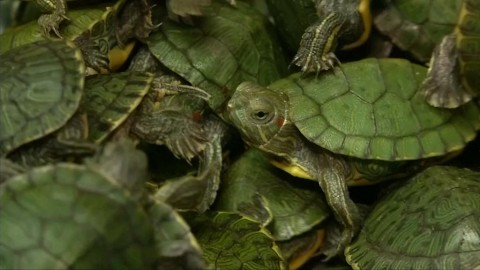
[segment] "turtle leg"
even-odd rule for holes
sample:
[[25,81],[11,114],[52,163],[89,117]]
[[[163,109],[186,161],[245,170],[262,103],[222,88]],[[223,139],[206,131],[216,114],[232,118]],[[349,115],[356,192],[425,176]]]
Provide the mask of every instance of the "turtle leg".
[[226,125],[220,120],[215,117],[205,120],[205,127],[209,141],[205,143],[204,149],[198,156],[200,161],[198,171],[196,175],[188,175],[178,178],[170,180],[158,190],[155,196],[168,203],[177,209],[192,210],[202,213],[208,209],[214,201],[220,184],[220,179],[223,159],[222,156],[222,147],[223,135],[226,129]]
[[427,76],[423,82],[422,86],[423,88],[422,92],[425,96],[428,103],[434,107],[451,108],[455,108],[466,103],[472,99],[473,95],[465,89],[460,80],[460,64],[458,60],[459,55],[456,46],[456,38],[455,33],[444,37],[440,43],[435,48],[430,61],[430,66],[427,73]]
[[349,196],[346,178],[346,171],[349,171],[348,165],[343,159],[327,154],[322,155],[321,169],[319,169],[318,177],[318,181],[326,197],[328,203],[332,210],[337,221],[339,221],[343,227],[342,234],[337,246],[336,254],[330,254],[331,256],[342,252],[346,245],[350,243],[353,238],[360,228],[362,217],[358,208],[354,203]]
[[301,71],[303,74],[316,72],[317,74],[323,70],[331,70],[339,61],[334,54],[340,39],[344,50],[359,46],[365,42],[369,35],[371,27],[370,0],[347,1],[329,0],[323,0],[321,1],[315,1],[315,5],[317,13],[320,18],[317,22],[307,28],[302,36],[299,48],[291,63],[301,67]]
[[[147,95],[142,103],[132,124],[130,131],[141,139],[149,143],[161,145],[166,145],[177,158],[182,158],[189,162],[194,157],[198,156],[204,149],[209,139],[202,120],[202,115],[200,109],[192,108],[193,104],[198,102],[200,107],[204,106],[204,98],[203,94],[207,94],[200,89],[185,85],[177,85],[171,82],[165,82],[166,77],[160,76],[154,84],[153,89]],[[183,99],[173,99],[180,94],[189,94]],[[165,95],[175,95],[166,98]]]
[[116,32],[116,38],[118,43],[120,47],[124,47],[124,46],[132,37],[144,43],[147,43],[147,39],[149,35],[154,29],[158,28],[159,25],[155,26],[152,21],[152,8],[147,0],[138,0],[136,1],[129,1],[123,9],[118,19],[119,23],[115,30]]
[[322,20],[320,20],[307,28],[302,36],[299,48],[290,65],[294,64],[300,67],[303,74],[307,73],[318,72],[331,69],[339,62],[334,53],[337,45],[337,39],[340,31],[346,21],[341,13],[333,12]]
[[147,143],[167,146],[175,157],[185,159],[188,163],[193,158],[199,155],[205,148],[209,140],[205,129],[203,123],[195,121],[193,117],[189,117],[185,114],[174,110],[162,110],[160,111],[155,111],[149,114],[143,114],[137,118],[132,127],[131,132]]
[[99,38],[94,40],[90,36],[86,35],[82,35],[74,40],[75,45],[82,51],[82,55],[84,60],[87,67],[90,67],[100,73],[102,68],[106,70],[110,70],[110,62],[108,54],[109,54],[111,45],[108,38]]
[[43,35],[47,37],[51,37],[50,33],[53,31],[58,37],[63,38],[59,32],[59,25],[65,20],[70,20],[66,15],[67,8],[66,5],[65,0],[35,0],[35,4],[36,3],[43,9],[54,13],[49,14],[44,14],[39,17],[38,22],[42,29]]

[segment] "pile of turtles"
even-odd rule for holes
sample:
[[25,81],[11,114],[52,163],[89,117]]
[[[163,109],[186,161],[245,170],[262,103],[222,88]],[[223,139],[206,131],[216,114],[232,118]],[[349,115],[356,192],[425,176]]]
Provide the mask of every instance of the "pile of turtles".
[[7,0],[0,3],[0,269],[433,269],[480,269],[480,144],[477,138],[480,123],[480,1],[476,0],[301,0],[132,0],[88,1],[46,0],[22,1]]

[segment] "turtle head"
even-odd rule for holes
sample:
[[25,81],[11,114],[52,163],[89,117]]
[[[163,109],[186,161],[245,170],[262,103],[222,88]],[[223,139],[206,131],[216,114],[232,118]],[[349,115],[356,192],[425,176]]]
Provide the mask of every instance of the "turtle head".
[[287,121],[288,113],[288,104],[286,96],[280,93],[271,90],[265,87],[260,86],[252,82],[243,82],[237,88],[234,94],[228,104],[228,118],[238,129],[241,133],[244,140],[249,144],[253,146],[260,147],[268,143],[281,129]]

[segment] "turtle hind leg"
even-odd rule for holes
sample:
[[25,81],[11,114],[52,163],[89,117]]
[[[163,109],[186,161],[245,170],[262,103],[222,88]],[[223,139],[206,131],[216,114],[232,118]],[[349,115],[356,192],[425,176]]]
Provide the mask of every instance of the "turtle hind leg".
[[422,94],[426,97],[426,101],[431,105],[435,107],[450,108],[456,108],[470,101],[474,97],[463,86],[460,79],[460,65],[458,59],[458,53],[456,47],[456,40],[455,35],[452,34],[444,37],[440,43],[436,47],[430,61],[430,66],[425,79],[422,85]]

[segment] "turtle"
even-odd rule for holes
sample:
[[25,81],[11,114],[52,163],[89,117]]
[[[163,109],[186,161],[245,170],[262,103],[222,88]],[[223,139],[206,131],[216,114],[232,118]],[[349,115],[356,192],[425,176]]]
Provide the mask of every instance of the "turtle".
[[83,163],[89,168],[109,177],[128,194],[137,201],[148,216],[149,222],[153,228],[153,234],[154,248],[149,251],[154,253],[154,262],[151,264],[157,269],[168,269],[173,266],[183,266],[187,269],[205,269],[205,262],[202,256],[202,251],[198,242],[187,223],[173,207],[162,201],[155,198],[146,192],[145,185],[148,175],[147,166],[147,157],[144,152],[136,149],[137,143],[129,139],[122,138],[121,140],[107,142],[94,156],[86,159]]
[[469,169],[447,166],[432,166],[408,180],[387,190],[382,198],[376,202],[363,227],[357,238],[345,250],[345,255],[348,263],[355,269],[455,269],[477,269],[480,265],[480,195],[480,173]]
[[[38,20],[38,25],[41,27],[43,35],[49,37],[52,31],[59,37],[61,37],[60,24],[66,21],[68,22],[72,20],[69,13],[68,14],[67,2],[81,2],[77,0],[32,0],[43,10],[50,13],[41,16]],[[209,6],[212,0],[167,0],[166,3],[169,14],[169,18],[176,20],[180,17],[188,20],[190,16],[202,16],[204,8]],[[227,0],[232,5],[236,5],[236,0]],[[97,4],[98,1],[90,1],[90,4]],[[147,3],[145,0],[143,3]]]
[[[86,150],[82,155],[91,154],[96,150],[95,144],[103,143],[107,137],[128,119],[133,120],[132,113],[142,110],[146,115],[148,105],[136,110],[146,93],[151,99],[150,105],[167,93],[187,92],[207,99],[209,95],[197,88],[174,85],[164,82],[162,76],[156,77],[151,73],[127,72],[84,77],[84,66],[80,52],[72,42],[43,40],[16,48],[3,55],[1,80],[2,108],[8,109],[1,120],[1,143],[0,156],[10,156],[13,160],[29,166],[44,164],[57,159],[62,159],[63,154],[75,156],[75,151]],[[130,132],[125,124],[123,131]],[[140,113],[135,113],[137,120]]]
[[0,215],[1,239],[0,267],[8,269],[27,268],[132,268],[139,269],[168,266],[168,262],[175,262],[179,265],[184,264],[196,269],[204,268],[204,264],[199,246],[185,221],[169,206],[163,202],[154,200],[145,193],[144,182],[147,178],[147,157],[143,152],[135,149],[135,143],[128,140],[107,143],[95,156],[84,160],[83,164],[61,163],[32,168],[9,179],[0,187],[1,211]]
[[[288,264],[290,269],[298,269],[315,255],[324,255],[327,261],[336,255],[337,244],[341,237],[340,225],[334,220],[322,193],[312,187],[313,182],[299,182],[297,178],[274,167],[259,149],[251,148],[246,151],[225,171],[221,186],[213,209],[217,211],[225,211],[238,212],[258,221],[270,231]],[[365,205],[358,205],[363,218],[369,210]],[[251,171],[256,171],[253,176]]]
[[[70,23],[59,32],[64,39],[73,41],[82,51],[84,59],[87,66],[99,72],[118,68],[125,61],[132,49],[134,44],[129,42],[133,38],[143,41],[154,28],[151,19],[150,6],[143,0],[128,1],[122,0],[108,3],[102,3],[95,6],[82,7],[70,10],[66,13],[70,19]],[[21,45],[44,39],[46,39],[41,33],[41,28],[36,22],[32,21],[31,22],[7,29],[1,36],[0,49],[0,54]],[[115,66],[110,67],[109,54],[112,49],[117,47],[126,50],[125,57]]]
[[58,41],[42,40],[15,48],[1,55],[2,60],[0,64],[0,97],[1,107],[3,111],[0,118],[0,156],[4,157],[21,146],[55,132],[65,125],[74,115],[79,107],[83,92],[85,67],[81,52],[72,42],[60,40]]
[[[179,156],[188,160],[192,157],[192,151],[197,151],[197,145],[195,140],[207,140],[202,137],[191,137],[191,141],[186,141],[178,137],[180,122],[173,126],[171,119],[166,115],[155,112],[156,103],[162,100],[165,95],[175,95],[179,93],[184,93],[206,99],[210,96],[202,90],[194,87],[180,85],[179,82],[167,76],[144,72],[127,71],[107,74],[97,74],[86,77],[82,99],[75,113],[85,117],[85,121],[78,121],[76,117],[71,118],[73,122],[61,127],[60,131],[63,138],[59,140],[58,136],[53,138],[46,138],[38,143],[28,145],[9,156],[23,164],[32,165],[38,165],[61,159],[66,155],[74,157],[80,157],[91,154],[96,151],[97,146],[111,140],[116,140],[127,137],[155,144],[165,144],[176,152]],[[79,145],[92,150],[84,153],[76,149]],[[59,141],[63,143],[59,146],[55,146]]]
[[251,82],[245,82],[238,86],[228,105],[227,116],[240,133],[247,144],[260,149],[271,157],[273,164],[297,176],[318,181],[335,216],[344,228],[338,251],[348,243],[360,228],[361,218],[358,209],[349,196],[347,186],[378,182],[408,175],[433,162],[439,162],[460,151],[467,143],[475,138],[476,132],[480,127],[479,108],[473,103],[455,111],[435,108],[427,104],[419,92],[421,81],[425,78],[426,68],[403,59],[384,59],[369,58],[347,63],[318,78],[314,76],[303,77],[299,72],[264,87]]
[[149,37],[147,44],[152,54],[166,67],[183,78],[193,86],[202,88],[211,95],[208,105],[217,113],[223,110],[227,100],[231,95],[237,85],[246,80],[269,83],[286,74],[287,68],[280,46],[266,17],[246,3],[238,2],[235,7],[221,1],[214,1],[201,17],[191,26],[170,21],[164,21],[157,31],[153,32]]
[[[228,126],[214,114],[207,104],[207,99],[192,95],[172,95],[165,97],[158,101],[154,110],[138,120],[138,131],[146,134],[149,133],[152,138],[148,143],[165,144],[176,158],[182,158],[190,163],[193,158],[198,158],[199,164],[196,175],[187,175],[172,179],[168,179],[154,195],[178,209],[202,212],[206,211],[214,201],[220,182],[220,176],[222,169],[222,146],[228,136]],[[146,71],[177,80],[179,82],[185,83],[179,76],[162,68],[160,63],[150,52],[147,47],[141,47],[130,63],[129,71]],[[158,139],[161,135],[164,138]],[[152,136],[157,136],[156,140]]]
[[[288,240],[310,230],[327,219],[331,214],[322,194],[309,186],[305,187],[296,185],[298,181],[295,177],[277,169],[265,158],[259,149],[249,149],[227,169],[222,180],[222,184],[215,206],[215,210],[222,211],[238,211],[246,215],[251,215],[264,223],[271,232],[276,241]],[[253,213],[253,209],[260,208],[257,212],[261,212],[262,204],[270,214]],[[256,171],[255,176],[250,173]]]
[[[172,148],[178,147],[176,133],[179,127],[174,125],[161,114],[157,113],[157,104],[167,95],[175,95],[181,93],[197,96],[202,99],[208,99],[209,95],[201,89],[185,85],[169,76],[150,73],[128,71],[116,73],[91,75],[86,79],[84,99],[82,100],[81,109],[87,113],[89,120],[89,140],[99,144],[111,139],[121,138],[132,135],[150,143],[166,144]],[[191,158],[190,148],[185,148],[185,152],[178,148],[177,154],[187,160]],[[196,142],[190,142],[194,147]],[[156,128],[150,128],[153,124]]]
[[339,44],[345,49],[349,49],[357,47],[363,44],[368,38],[371,31],[372,20],[370,9],[370,0],[301,0],[297,1],[281,0],[268,0],[267,2],[270,12],[281,35],[290,48],[296,52],[291,64],[301,67],[301,72],[305,74],[312,73],[318,74],[319,72],[332,69],[339,61],[334,52]]
[[[142,184],[140,176],[146,173],[146,158],[141,152],[127,151],[118,156],[118,151],[108,151],[116,154],[103,158],[108,162],[85,165],[66,163],[49,164],[45,166],[29,168],[27,172],[12,177],[0,186],[0,225],[1,229],[0,267],[6,269],[35,268],[148,268],[153,264],[155,257],[155,245],[153,227],[144,209],[132,191],[134,185]],[[123,187],[130,184],[130,190]]]
[[325,224],[332,216],[322,194],[310,186],[299,186],[296,178],[279,170],[269,163],[268,159],[257,149],[252,148],[243,153],[225,172],[219,192],[213,210],[220,211],[238,212],[260,222],[269,230],[289,264],[289,269],[297,269],[307,261],[320,247],[325,239]]
[[425,63],[429,61],[429,71],[424,83],[424,93],[428,102],[434,107],[455,108],[468,102],[480,92],[480,82],[477,75],[480,71],[480,68],[477,63],[480,56],[480,26],[480,4],[476,0],[402,1],[390,0],[384,2],[380,12],[375,17],[374,22],[379,31],[391,38],[398,47],[409,52],[419,61]]

